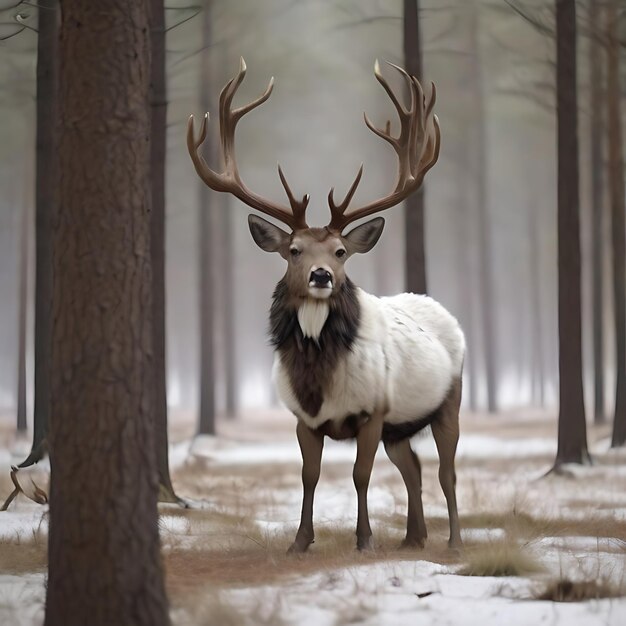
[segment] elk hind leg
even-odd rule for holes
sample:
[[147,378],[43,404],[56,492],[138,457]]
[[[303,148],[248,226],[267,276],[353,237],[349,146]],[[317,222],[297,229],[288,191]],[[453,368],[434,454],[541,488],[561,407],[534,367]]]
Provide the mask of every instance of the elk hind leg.
[[408,438],[401,441],[392,443],[385,441],[385,450],[390,460],[398,469],[404,481],[407,490],[408,500],[407,525],[406,536],[402,543],[402,547],[418,547],[423,548],[427,537],[427,531],[424,516],[422,501],[422,491],[421,468],[418,457],[412,449]]
[[431,424],[433,436],[437,447],[440,462],[439,469],[439,480],[447,502],[450,530],[449,546],[455,548],[461,547],[462,543],[460,532],[456,495],[455,455],[459,436],[459,411],[461,395],[461,382],[459,379],[454,385],[440,410],[437,419]]
[[303,498],[300,524],[294,541],[287,552],[300,553],[305,552],[314,540],[313,518],[313,507],[314,493],[319,479],[323,446],[323,435],[312,430],[303,422],[298,420],[296,432],[303,460],[302,472]]

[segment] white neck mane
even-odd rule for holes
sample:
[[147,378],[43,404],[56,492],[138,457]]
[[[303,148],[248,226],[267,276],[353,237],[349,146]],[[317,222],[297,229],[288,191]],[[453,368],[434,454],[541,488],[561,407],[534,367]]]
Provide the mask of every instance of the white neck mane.
[[309,337],[315,340],[319,338],[320,334],[329,314],[329,306],[327,300],[323,299],[319,299],[307,298],[299,308],[297,313],[298,321],[304,337]]

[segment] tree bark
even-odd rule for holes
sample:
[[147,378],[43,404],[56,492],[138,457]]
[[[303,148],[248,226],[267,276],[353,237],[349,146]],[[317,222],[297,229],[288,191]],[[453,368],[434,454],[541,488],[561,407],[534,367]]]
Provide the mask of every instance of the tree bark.
[[234,301],[234,276],[233,271],[234,261],[232,253],[232,220],[229,208],[229,198],[223,193],[223,199],[217,209],[222,211],[221,222],[221,242],[218,268],[221,275],[222,289],[222,313],[224,354],[225,414],[232,418],[236,417],[238,411],[237,394],[237,377],[236,336],[234,312],[235,308]]
[[612,225],[614,312],[615,317],[616,367],[617,372],[615,410],[611,447],[617,447],[626,444],[626,255],[625,231],[626,227],[625,210],[624,168],[620,104],[620,48],[618,26],[618,8],[616,0],[610,0],[607,5],[606,15],[608,44],[607,85],[607,118],[609,163],[608,172]]
[[45,624],[49,626],[124,624],[159,626],[169,623],[160,558],[157,513],[158,481],[155,456],[152,381],[153,376],[150,247],[150,0],[122,4],[113,0],[63,0],[60,45],[58,216],[53,227],[53,301],[50,434],[51,487],[50,498],[49,567]]
[[[592,259],[593,343],[594,365],[594,422],[605,423],[604,365],[603,301],[604,293],[603,248],[604,201],[603,162],[604,158],[603,79],[602,47],[596,36],[590,38],[590,56],[589,60],[590,78],[590,110],[591,120],[590,129],[592,192]],[[600,0],[590,0],[589,11],[590,30],[595,33],[600,30]]]
[[160,501],[177,503],[181,501],[175,494],[170,475],[169,460],[166,378],[166,317],[165,256],[165,194],[167,109],[165,12],[163,0],[151,0],[151,52],[152,56],[151,75],[151,185],[152,203],[150,227],[151,239],[153,344],[154,358],[154,413],[156,456],[160,488]]
[[[214,346],[213,335],[214,331],[213,298],[213,258],[211,252],[211,190],[200,180],[199,185],[199,223],[198,236],[199,256],[200,344],[200,385],[198,434],[215,434],[215,392],[214,369]],[[208,111],[210,107],[210,68],[208,51],[211,41],[211,1],[205,4],[202,15],[202,50],[200,69],[200,88],[201,110]]]
[[560,404],[558,424],[558,446],[555,467],[563,463],[584,463],[589,461],[587,446],[582,373],[581,289],[580,227],[579,208],[579,184],[576,58],[576,0],[556,0],[557,94],[558,158],[558,311],[559,333],[559,388]]
[[18,345],[17,400],[16,430],[21,435],[25,435],[27,430],[26,352],[27,348],[27,335],[26,331],[28,302],[28,238],[29,223],[28,194],[24,193],[23,204],[20,216],[20,247],[18,298]]
[[[425,243],[424,200],[425,193],[423,184],[418,190],[407,198],[404,203],[405,235],[405,283],[407,291],[424,295],[427,291]],[[404,0],[404,49],[405,69],[411,75],[423,81],[423,71],[421,41],[419,21],[419,0]]]
[[52,292],[52,267],[51,230],[56,208],[55,189],[56,174],[54,170],[56,162],[56,113],[58,78],[58,53],[59,13],[58,0],[39,0],[38,23],[36,125],[36,206],[35,229],[36,250],[35,285],[34,394],[33,441],[30,454],[18,467],[23,468],[38,462],[44,455],[47,449],[46,439],[49,419],[50,387],[50,367]]
[[494,314],[492,264],[492,250],[486,178],[487,173],[485,113],[480,38],[479,6],[474,2],[469,9],[470,49],[470,76],[469,87],[472,91],[473,111],[474,122],[470,145],[474,147],[474,157],[472,165],[476,182],[477,220],[479,263],[481,315],[484,356],[487,409],[492,414],[498,410],[497,396],[496,333]]
[[543,304],[541,296],[541,287],[540,252],[538,224],[539,203],[533,192],[531,203],[528,210],[528,233],[530,254],[529,256],[530,292],[530,310],[532,341],[531,380],[531,396],[533,404],[543,407],[545,406],[545,372],[543,356],[543,329],[542,316]]

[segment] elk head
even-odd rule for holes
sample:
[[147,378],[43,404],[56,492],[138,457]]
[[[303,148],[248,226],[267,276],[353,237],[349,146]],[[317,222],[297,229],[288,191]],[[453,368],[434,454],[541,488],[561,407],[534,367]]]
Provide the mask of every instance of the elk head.
[[232,109],[232,100],[246,73],[246,65],[241,57],[239,72],[223,88],[219,100],[220,143],[224,169],[219,173],[210,169],[199,150],[206,137],[209,114],[204,115],[199,138],[195,137],[193,115],[189,118],[187,134],[188,150],[198,175],[212,190],[230,193],[256,210],[285,224],[290,228],[288,232],[255,215],[249,215],[249,225],[252,236],[257,245],[267,252],[277,252],[289,263],[285,279],[293,298],[327,299],[340,289],[345,280],[344,263],[351,255],[370,251],[383,233],[384,219],[378,216],[343,235],[344,229],[354,221],[387,209],[401,202],[420,187],[426,172],[437,162],[440,145],[440,131],[437,117],[433,112],[436,96],[434,83],[427,99],[418,80],[396,65],[390,64],[403,76],[410,94],[410,104],[408,108],[401,102],[382,75],[377,60],[375,64],[375,75],[396,108],[400,123],[399,136],[392,135],[390,120],[382,130],[374,126],[364,113],[365,123],[370,130],[390,144],[398,156],[398,174],[395,186],[387,196],[346,212],[363,174],[362,164],[343,201],[335,203],[333,189],[327,194],[332,219],[324,228],[309,228],[304,216],[310,199],[308,194],[299,199],[294,196],[280,167],[278,173],[289,201],[289,207],[260,197],[246,187],[239,173],[235,156],[234,137],[237,123],[244,115],[267,100],[273,90],[273,77],[264,93],[254,101],[237,109]]

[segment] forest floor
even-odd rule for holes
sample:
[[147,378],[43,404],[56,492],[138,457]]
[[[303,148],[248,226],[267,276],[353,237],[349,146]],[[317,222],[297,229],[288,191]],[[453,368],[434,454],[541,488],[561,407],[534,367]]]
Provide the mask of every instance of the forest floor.
[[[171,456],[174,483],[179,495],[191,502],[190,510],[161,504],[160,523],[168,591],[173,625],[346,624],[471,624],[512,626],[545,623],[570,626],[626,624],[626,450],[608,450],[609,427],[589,427],[589,440],[595,464],[589,467],[565,466],[561,473],[546,476],[556,452],[556,418],[552,415],[521,411],[492,417],[464,415],[457,461],[458,497],[465,546],[460,552],[447,549],[448,522],[445,501],[438,483],[436,451],[430,435],[413,440],[423,467],[423,499],[429,536],[425,550],[398,550],[405,526],[406,492],[398,472],[379,449],[370,487],[370,513],[377,550],[363,555],[353,549],[356,501],[351,478],[354,444],[327,442],[315,506],[316,540],[305,556],[285,555],[298,523],[301,497],[299,450],[295,438],[293,418],[281,412],[221,422],[219,436],[188,440],[193,424],[184,420],[174,429]],[[42,624],[45,587],[47,509],[19,496],[8,512],[0,513],[0,623],[29,626]],[[7,422],[0,423],[0,499],[9,493],[8,468],[16,459]]]

